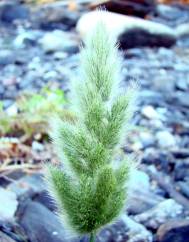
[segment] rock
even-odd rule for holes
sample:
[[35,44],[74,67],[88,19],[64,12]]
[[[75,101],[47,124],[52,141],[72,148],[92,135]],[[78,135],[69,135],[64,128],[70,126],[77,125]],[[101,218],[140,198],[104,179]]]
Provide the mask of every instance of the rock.
[[137,144],[138,144],[138,148],[143,149],[145,149],[154,145],[155,143],[155,139],[153,135],[148,132],[141,132],[140,131],[139,136],[135,137],[137,138],[137,140],[134,144],[134,148],[138,149],[137,148]]
[[139,224],[133,220],[133,219],[126,215],[122,215],[120,219],[115,223],[113,225],[109,226],[101,231],[98,236],[97,242],[120,242],[124,241],[131,242],[152,242],[152,235],[143,225]]
[[40,38],[42,34],[41,33],[40,31],[36,30],[27,31],[24,29],[25,30],[21,30],[14,40],[13,42],[13,46],[17,49],[21,49],[28,45],[29,44],[33,46],[35,46],[37,43],[38,38]]
[[[16,221],[0,220],[0,241],[3,242],[24,242],[28,241],[26,237],[22,228],[18,225]],[[3,240],[4,239],[6,240]]]
[[179,90],[183,91],[187,91],[189,86],[186,80],[184,79],[180,79],[176,82],[176,86]]
[[14,104],[14,101],[11,99],[4,99],[3,102],[3,107],[5,110],[9,107]]
[[181,62],[179,63],[174,64],[174,70],[176,70],[182,72],[188,72],[188,66],[184,63]]
[[77,24],[77,29],[79,33],[83,36],[87,34],[96,24],[100,18],[104,22],[108,29],[119,41],[122,48],[130,48],[142,46],[161,46],[170,47],[176,42],[176,38],[173,30],[167,26],[159,23],[151,22],[151,21],[123,15],[114,13],[107,12],[103,12],[93,11],[95,12],[90,12],[83,15],[79,20]]
[[[163,25],[158,27],[160,31],[159,33],[155,31],[156,26],[153,26],[154,24],[158,24],[160,23],[151,22],[150,24],[150,21],[146,24],[152,25],[147,27],[147,25],[146,26],[141,24],[139,28],[136,23],[136,27],[134,26],[133,26],[127,30],[126,28],[123,33],[120,34],[118,40],[120,44],[120,46],[124,49],[136,47],[142,47],[146,46],[155,47],[163,46],[168,48],[175,44],[176,41],[173,33],[171,36],[168,32],[170,31],[163,30],[165,26],[165,29],[169,27]],[[144,20],[142,21],[146,21],[148,20]],[[138,21],[139,20],[135,21],[138,22]]]
[[76,49],[76,48],[78,49],[76,41],[67,33],[60,30],[56,30],[45,34],[39,41],[39,42],[46,53],[47,52],[63,51],[67,51],[69,52]]
[[45,73],[44,78],[46,80],[50,80],[48,79],[52,80],[56,79],[56,78],[58,74],[57,72],[52,70],[53,71],[50,71]]
[[180,19],[178,18],[183,17],[183,11],[177,7],[175,6],[171,6],[163,4],[157,4],[156,10],[156,14],[160,17],[161,17],[167,20],[171,20]]
[[122,215],[122,219],[125,224],[127,229],[128,229],[128,242],[151,242],[152,240],[152,234],[142,225],[133,220],[129,217],[127,215],[124,215],[123,217]]
[[0,98],[2,99],[1,95],[2,97],[5,91],[5,89],[3,85],[1,83],[0,86]]
[[55,52],[54,55],[53,55],[56,60],[61,60],[66,59],[67,55],[68,57],[67,53],[59,51],[57,52]]
[[189,23],[182,23],[184,24],[180,24],[176,29],[176,34],[178,37],[189,36]]
[[25,176],[18,180],[13,183],[10,184],[7,189],[10,191],[15,193],[17,197],[20,197],[26,194],[27,193],[31,192],[33,194],[38,194],[44,191],[45,189],[45,187],[43,179],[41,174],[35,174],[31,175]]
[[150,119],[159,119],[159,115],[157,111],[155,110],[153,106],[147,105],[149,106],[144,106],[141,111],[142,114],[145,118]]
[[57,206],[52,198],[51,198],[46,190],[43,190],[45,191],[39,193],[34,196],[33,197],[33,201],[39,202],[40,203],[50,210],[53,211],[57,211]]
[[43,151],[44,149],[44,145],[36,141],[33,141],[32,144],[32,149],[35,151]]
[[15,193],[12,192],[5,189],[1,187],[0,188],[0,196],[1,200],[0,207],[0,219],[13,219],[15,213],[17,209],[18,203]]
[[7,78],[3,80],[3,85],[6,86],[11,86],[16,84],[17,82],[17,78],[13,76],[8,78]]
[[49,30],[60,29],[68,30],[71,28],[75,27],[76,24],[79,18],[80,14],[78,11],[70,11],[65,8],[65,5],[61,7],[61,2],[51,2],[53,3],[49,4],[38,6],[33,13],[32,20],[36,25],[45,30]]
[[187,93],[181,92],[177,92],[177,96],[176,97],[178,101],[179,104],[188,108],[189,106],[189,94]]
[[189,198],[189,181],[187,182],[181,182],[181,181],[176,184],[178,185],[181,192],[188,198]]
[[[40,57],[37,56],[32,59],[31,60],[29,64],[28,62],[28,69],[31,70],[35,70],[36,71],[39,67],[41,65],[41,61]],[[35,72],[31,73],[29,73],[30,75],[28,76],[34,75],[37,73]]]
[[10,106],[6,109],[6,113],[10,116],[15,116],[18,112],[18,108],[16,104],[14,104]]
[[[181,149],[176,149],[172,151],[173,154],[175,158],[180,159],[188,158],[189,156],[189,150],[186,148],[179,148]],[[188,126],[189,128],[189,125]]]
[[12,51],[8,50],[4,49],[6,50],[0,50],[0,66],[8,65],[9,64],[13,64],[15,59],[13,54]]
[[1,0],[0,3],[0,19],[1,21],[1,16],[3,12],[5,7],[11,5],[18,4],[18,1],[16,0],[14,2],[11,0]]
[[153,0],[122,0],[118,1],[108,1],[107,3],[103,4],[108,11],[113,12],[122,13],[122,14],[135,16],[144,17],[149,13],[155,11],[155,1]]
[[177,46],[183,48],[189,48],[189,39],[188,35],[183,35],[185,36],[181,36],[177,41]]
[[129,195],[127,209],[128,213],[134,215],[142,213],[152,208],[157,205],[165,199],[155,194],[150,190],[148,191],[141,189],[138,188],[136,191],[136,189],[132,191]]
[[176,181],[183,180],[187,178],[188,176],[189,178],[189,164],[182,162],[178,162],[175,164],[174,173],[174,177]]
[[139,170],[134,170],[131,174],[130,185],[131,193],[136,190],[139,190],[142,186],[143,190],[148,191],[150,188],[150,179],[148,175],[144,172]]
[[181,220],[176,219],[175,220],[169,221],[168,221],[164,224],[160,226],[157,232],[157,234],[158,242],[186,242],[189,237],[189,220],[179,219]]
[[142,223],[143,224],[147,227],[153,229],[157,229],[160,225],[164,223],[169,219],[180,217],[183,211],[183,207],[172,199],[166,199],[158,204],[157,206],[141,214],[135,216],[134,218],[138,223]]
[[168,92],[173,92],[174,90],[175,84],[175,80],[174,76],[171,76],[163,69],[161,70],[153,77],[152,81],[154,89],[160,92],[168,94],[166,93]]
[[4,233],[0,231],[0,241],[3,242],[17,242],[11,238]]
[[5,4],[3,8],[1,10],[1,14],[0,18],[2,22],[3,21],[7,23],[12,23],[16,20],[18,19],[21,20],[25,20],[29,19],[30,13],[29,9],[26,6],[17,4],[11,4],[7,3],[9,4]]
[[166,131],[161,131],[157,132],[156,137],[158,144],[161,148],[168,148],[176,146],[176,141],[174,136],[169,132],[165,130]]
[[165,150],[158,151],[157,149],[153,148],[147,148],[149,149],[145,149],[144,154],[142,159],[142,163],[143,162],[149,165],[149,164],[153,164],[157,166],[160,169],[166,172],[170,172],[170,166],[174,164],[175,163],[175,159],[171,153],[169,151]]
[[159,106],[160,104],[164,106],[165,105],[164,103],[165,101],[163,99],[162,94],[156,91],[148,90],[141,90],[140,94],[139,92],[139,97],[143,105],[144,107],[144,105],[149,106],[147,105],[153,106],[151,105],[155,106]]
[[20,224],[24,229],[30,241],[35,242],[62,242],[71,241],[70,239],[66,239],[66,236],[65,231],[62,226],[58,218],[58,217],[45,207],[39,203],[30,201],[30,202],[26,204],[23,208],[20,208],[18,220]]

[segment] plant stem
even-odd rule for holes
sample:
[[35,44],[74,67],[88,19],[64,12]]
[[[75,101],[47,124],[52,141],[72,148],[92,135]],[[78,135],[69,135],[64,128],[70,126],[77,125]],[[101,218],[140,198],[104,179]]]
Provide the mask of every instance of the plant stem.
[[90,242],[95,242],[95,235],[93,231],[90,235]]

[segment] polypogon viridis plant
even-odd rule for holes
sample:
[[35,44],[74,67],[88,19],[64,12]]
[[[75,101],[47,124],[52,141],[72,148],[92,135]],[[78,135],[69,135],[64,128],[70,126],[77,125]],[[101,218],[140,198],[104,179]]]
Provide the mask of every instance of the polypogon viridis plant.
[[54,147],[61,162],[59,167],[51,165],[47,167],[46,176],[50,193],[53,197],[58,206],[58,214],[64,222],[64,226],[68,226],[71,230],[79,235],[90,234],[90,241],[95,241],[95,234],[104,226],[112,222],[118,217],[125,206],[128,192],[129,176],[132,165],[132,161],[129,157],[121,158],[117,154],[130,123],[129,122],[133,109],[133,102],[135,95],[133,88],[128,88],[128,91],[124,93],[119,93],[120,70],[121,66],[120,58],[114,38],[109,34],[104,24],[100,21],[86,39],[85,46],[81,52],[81,79],[73,81],[72,90],[72,99],[71,107],[76,113],[77,118],[75,122],[71,124],[58,118],[54,118],[51,122],[51,137],[53,141]]

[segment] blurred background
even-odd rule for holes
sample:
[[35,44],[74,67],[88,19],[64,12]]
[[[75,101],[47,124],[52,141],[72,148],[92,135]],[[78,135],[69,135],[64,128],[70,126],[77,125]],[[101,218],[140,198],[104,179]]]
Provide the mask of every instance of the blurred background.
[[121,88],[126,88],[130,80],[136,80],[140,86],[140,91],[130,133],[126,136],[124,145],[122,149],[125,153],[133,153],[139,157],[141,162],[131,181],[130,197],[127,205],[127,209],[116,224],[106,227],[98,236],[98,242],[189,242],[189,236],[189,1],[122,0],[61,0],[57,1],[49,0],[0,0],[0,242],[51,242],[86,241],[85,238],[72,239],[66,237],[65,232],[53,212],[57,209],[51,199],[47,196],[42,176],[43,171],[42,166],[43,162],[58,162],[54,153],[48,137],[48,119],[56,112],[61,114],[62,118],[72,121],[75,117],[69,110],[70,80],[76,78],[78,74],[80,45],[84,36],[90,31],[99,18],[99,14],[93,10],[100,7],[109,11],[102,12],[102,17],[109,30],[115,35],[120,44],[120,52],[123,57],[123,66],[121,74]]

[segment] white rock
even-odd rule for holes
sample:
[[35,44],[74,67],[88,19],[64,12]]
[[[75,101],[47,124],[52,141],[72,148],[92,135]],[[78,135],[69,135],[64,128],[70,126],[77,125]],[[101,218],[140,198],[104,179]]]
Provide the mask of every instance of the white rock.
[[45,34],[39,41],[39,42],[44,50],[44,51],[48,52],[53,51],[62,51],[67,49],[65,48],[69,48],[76,45],[76,43],[72,38],[71,40],[71,36],[67,33],[60,30],[56,30]]
[[55,59],[60,60],[64,59],[68,56],[66,52],[56,51],[58,52],[55,52],[53,56],[54,56]]
[[131,145],[133,146],[131,146],[133,150],[137,151],[142,149],[143,147],[143,146],[142,142],[138,141],[135,141],[137,142],[133,142],[135,143]]
[[131,173],[130,185],[129,186],[131,190],[132,193],[133,190],[137,190],[141,188],[141,187],[145,190],[149,190],[150,188],[150,179],[148,175],[142,171],[138,170],[133,170]]
[[35,30],[30,31],[26,31],[22,29],[15,39],[14,38],[13,44],[15,48],[19,49],[24,47],[25,45],[25,40],[35,41],[41,34],[39,31]]
[[6,109],[7,114],[11,116],[15,116],[18,112],[18,109],[16,105],[14,104],[10,106]]
[[142,115],[146,118],[151,119],[159,119],[159,115],[157,111],[155,110],[153,106],[147,105],[149,106],[144,106],[141,111]]
[[13,219],[15,213],[17,209],[18,203],[15,193],[12,192],[0,187],[0,219],[4,220],[5,219],[9,220]]
[[85,35],[88,31],[94,27],[99,20],[102,20],[107,26],[107,27],[115,33],[119,34],[121,32],[126,29],[137,28],[141,28],[145,30],[149,30],[152,34],[154,33],[159,34],[157,33],[171,34],[169,35],[173,36],[172,29],[167,26],[163,25],[162,24],[137,18],[123,15],[109,12],[105,11],[94,11],[83,15],[79,20],[77,26],[77,30],[83,35]]
[[136,221],[152,228],[157,229],[160,225],[164,223],[168,220],[174,218],[175,218],[182,214],[183,210],[183,207],[172,199],[168,199],[159,203],[158,205],[151,209],[145,212],[134,217]]
[[151,21],[142,19],[135,17],[127,16],[115,13],[104,11],[94,11],[87,13],[82,15],[82,16],[79,20],[76,27],[77,31],[82,35],[80,36],[85,36],[87,33],[91,31],[96,24],[100,20],[104,22],[108,30],[117,38],[122,34],[134,29],[139,29],[145,31],[150,34],[157,36],[160,35],[164,35],[172,37],[170,38],[175,38],[175,34],[173,30],[169,27],[160,23],[156,23]]
[[151,242],[152,240],[152,234],[142,225],[136,222],[126,215],[123,215],[122,218],[123,222],[125,223],[127,228],[128,228],[128,233],[127,233],[129,237],[128,242],[141,242],[139,241]]
[[170,132],[166,131],[159,131],[158,133],[157,131],[156,137],[158,144],[161,148],[167,148],[176,146],[176,140],[175,138]]
[[36,151],[43,151],[44,150],[44,146],[40,143],[36,141],[33,141],[32,144],[32,149]]
[[175,31],[176,35],[179,37],[187,35],[189,35],[189,23],[185,23],[178,25],[178,26]]
[[143,145],[143,147],[145,147],[153,145],[155,143],[155,139],[154,139],[153,135],[147,132],[141,132],[139,137]]
[[50,71],[49,71],[44,74],[44,78],[45,80],[52,79],[53,80],[57,77],[58,73],[56,71],[52,70]]

